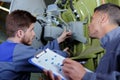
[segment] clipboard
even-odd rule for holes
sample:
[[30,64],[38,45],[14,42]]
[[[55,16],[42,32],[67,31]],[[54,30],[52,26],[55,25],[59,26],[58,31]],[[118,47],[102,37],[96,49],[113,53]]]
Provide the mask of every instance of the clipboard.
[[47,48],[47,49],[41,52],[34,57],[29,59],[29,62],[34,65],[38,67],[42,70],[44,69],[49,70],[51,70],[55,76],[58,75],[63,79],[61,80],[68,80],[67,77],[66,78],[62,71],[62,63],[65,58],[62,56],[58,54]]

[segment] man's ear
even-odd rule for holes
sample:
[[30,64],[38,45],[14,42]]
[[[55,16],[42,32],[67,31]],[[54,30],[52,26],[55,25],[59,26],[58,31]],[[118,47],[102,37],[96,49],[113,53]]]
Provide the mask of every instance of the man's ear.
[[102,14],[101,19],[101,23],[104,23],[108,22],[109,19],[107,14]]
[[19,38],[22,38],[24,35],[24,31],[23,30],[19,30],[16,32],[16,36]]

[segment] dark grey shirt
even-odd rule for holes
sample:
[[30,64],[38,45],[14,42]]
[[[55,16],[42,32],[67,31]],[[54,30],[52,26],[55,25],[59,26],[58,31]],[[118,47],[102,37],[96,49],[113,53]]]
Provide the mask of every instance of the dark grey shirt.
[[120,80],[120,27],[119,27],[115,29],[106,34],[101,40],[101,45],[106,51],[105,55],[101,58],[100,62],[95,72],[93,73],[87,72],[84,77],[83,80]]

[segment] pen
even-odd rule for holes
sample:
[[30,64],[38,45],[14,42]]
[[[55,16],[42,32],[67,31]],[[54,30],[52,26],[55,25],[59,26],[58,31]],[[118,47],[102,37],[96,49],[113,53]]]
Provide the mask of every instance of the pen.
[[64,64],[61,64],[61,66],[64,66]]

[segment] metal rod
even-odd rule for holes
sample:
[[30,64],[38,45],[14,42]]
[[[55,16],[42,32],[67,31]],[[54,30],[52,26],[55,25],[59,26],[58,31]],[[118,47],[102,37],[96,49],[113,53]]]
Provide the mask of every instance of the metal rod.
[[3,11],[9,12],[9,9],[5,8],[1,6],[0,5],[0,9],[5,10]]

